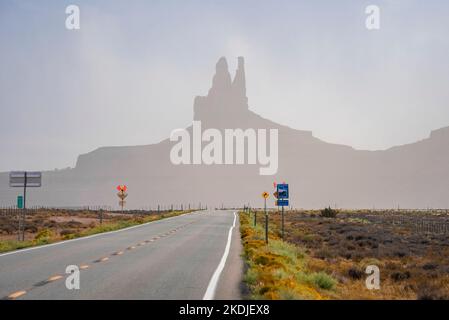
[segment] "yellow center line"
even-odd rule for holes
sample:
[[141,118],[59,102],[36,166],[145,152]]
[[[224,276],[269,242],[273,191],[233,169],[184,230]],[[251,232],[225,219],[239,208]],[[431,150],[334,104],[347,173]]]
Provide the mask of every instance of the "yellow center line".
[[27,291],[18,291],[16,292],[15,292],[9,295],[8,298],[9,299],[15,299],[27,293],[25,292]]
[[52,282],[50,281],[55,281],[60,279],[63,278],[61,275],[56,275],[51,277],[46,281]]

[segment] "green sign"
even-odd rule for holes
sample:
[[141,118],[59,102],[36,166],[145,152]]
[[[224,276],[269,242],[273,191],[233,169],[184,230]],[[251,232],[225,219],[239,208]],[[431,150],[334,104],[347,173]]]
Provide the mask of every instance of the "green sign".
[[23,196],[18,196],[17,199],[17,206],[19,209],[23,209]]

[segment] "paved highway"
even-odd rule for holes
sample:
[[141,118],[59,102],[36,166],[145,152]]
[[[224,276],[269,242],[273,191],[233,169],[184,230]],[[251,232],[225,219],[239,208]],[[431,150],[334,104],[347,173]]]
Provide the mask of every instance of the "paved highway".
[[[238,216],[232,211],[202,211],[162,220],[114,232],[77,239],[56,244],[17,251],[0,255],[0,298],[9,299],[239,299],[242,272],[241,249],[239,234]],[[68,290],[65,283],[68,276],[65,272],[68,265],[77,265],[80,269],[80,289]]]

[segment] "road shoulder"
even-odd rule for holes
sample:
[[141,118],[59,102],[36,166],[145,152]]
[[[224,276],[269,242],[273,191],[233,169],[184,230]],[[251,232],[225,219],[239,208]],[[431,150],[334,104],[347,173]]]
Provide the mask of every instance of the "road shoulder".
[[237,214],[236,224],[232,234],[229,257],[228,257],[224,268],[219,280],[215,296],[216,300],[242,300],[243,272],[244,265],[242,257],[243,248],[241,242],[239,218]]

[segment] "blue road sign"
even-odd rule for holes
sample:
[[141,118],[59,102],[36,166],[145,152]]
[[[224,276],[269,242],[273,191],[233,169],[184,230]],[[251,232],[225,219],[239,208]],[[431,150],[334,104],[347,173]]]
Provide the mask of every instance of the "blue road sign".
[[278,199],[288,199],[289,197],[289,188],[288,184],[278,184],[277,187]]
[[282,206],[280,207],[289,206],[289,200],[277,200],[276,203],[277,206]]

